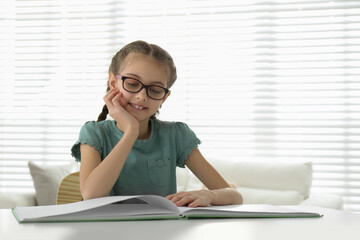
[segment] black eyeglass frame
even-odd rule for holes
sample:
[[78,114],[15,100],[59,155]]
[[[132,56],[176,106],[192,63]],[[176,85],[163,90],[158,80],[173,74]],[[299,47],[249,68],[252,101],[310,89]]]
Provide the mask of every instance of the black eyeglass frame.
[[[158,85],[150,84],[152,85],[147,85],[143,84],[140,80],[130,77],[120,75],[116,75],[116,78],[121,79],[123,81],[122,85],[125,91],[132,93],[139,93],[144,87],[146,90],[147,96],[152,99],[155,100],[160,100],[164,99],[164,98],[169,91],[169,89],[163,87]],[[124,85],[125,81],[128,78],[134,80],[140,83],[141,84],[141,88],[137,91],[130,91],[127,89],[126,89]],[[164,96],[161,98],[154,98],[149,95],[149,91],[148,93],[150,87],[156,87],[160,88],[164,90]]]

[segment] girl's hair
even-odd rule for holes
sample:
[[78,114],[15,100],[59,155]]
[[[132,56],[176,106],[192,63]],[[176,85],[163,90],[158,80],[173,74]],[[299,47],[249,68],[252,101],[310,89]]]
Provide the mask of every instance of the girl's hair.
[[[177,77],[176,68],[173,60],[169,53],[160,47],[154,44],[149,44],[144,41],[135,41],[124,46],[121,50],[116,53],[112,59],[111,64],[109,68],[109,74],[114,74],[114,75],[118,74],[125,59],[130,53],[139,53],[153,57],[154,59],[168,67],[170,71],[168,85],[168,89],[172,86],[176,80]],[[105,104],[102,111],[98,117],[98,122],[106,119],[108,113],[108,109]],[[106,93],[110,90],[109,82],[107,82],[107,88]],[[155,114],[150,118],[155,118]]]

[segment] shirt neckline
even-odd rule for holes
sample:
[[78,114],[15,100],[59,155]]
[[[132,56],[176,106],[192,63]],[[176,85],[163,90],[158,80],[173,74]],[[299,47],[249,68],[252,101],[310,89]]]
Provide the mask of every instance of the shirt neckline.
[[[150,137],[147,139],[138,139],[136,140],[134,145],[141,145],[146,144],[152,141],[155,137],[155,130],[154,132],[155,127],[155,123],[154,119],[150,119],[149,121],[150,121],[151,130]],[[116,121],[114,120],[111,121],[111,126],[114,132],[117,137],[122,138],[124,134],[123,132],[116,127]]]

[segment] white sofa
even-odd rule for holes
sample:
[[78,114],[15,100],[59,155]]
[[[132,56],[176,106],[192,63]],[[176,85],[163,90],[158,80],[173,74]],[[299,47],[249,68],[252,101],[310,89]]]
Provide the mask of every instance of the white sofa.
[[[341,196],[331,195],[320,195],[310,194],[312,178],[312,167],[311,163],[293,163],[289,164],[281,163],[248,162],[230,161],[215,159],[208,159],[211,163],[221,174],[224,178],[242,193],[245,204],[262,204],[285,205],[312,205],[337,209],[342,209],[343,204]],[[12,208],[18,206],[33,206],[41,201],[41,205],[55,204],[56,194],[56,190],[62,178],[68,174],[77,170],[73,164],[64,166],[42,166],[29,162],[30,172],[34,181],[35,193],[0,193],[0,208]],[[187,169],[183,169],[177,168],[177,175],[178,191],[188,191],[202,189],[204,185]]]
[[[311,205],[342,210],[343,206],[343,202],[341,196],[326,194],[311,194],[312,172],[312,166],[311,162],[301,163],[259,162],[248,162],[225,160],[221,160],[218,158],[206,158],[227,181],[235,187],[243,195],[244,204],[261,204],[284,205]],[[177,175],[178,191],[187,191],[200,189],[204,187],[200,181],[187,169],[183,169],[177,168]]]

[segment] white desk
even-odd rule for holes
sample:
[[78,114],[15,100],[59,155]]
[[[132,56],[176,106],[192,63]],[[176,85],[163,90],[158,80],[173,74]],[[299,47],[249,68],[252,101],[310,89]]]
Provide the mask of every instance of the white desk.
[[84,239],[88,240],[123,239],[128,240],[132,239],[181,240],[195,240],[199,239],[210,240],[214,239],[219,240],[237,239],[246,240],[305,240],[309,239],[324,240],[360,240],[360,214],[349,213],[336,210],[322,208],[303,206],[302,207],[296,206],[297,209],[301,208],[304,211],[314,211],[324,214],[323,218],[283,219],[240,219],[176,220],[141,221],[109,222],[51,223],[37,223],[19,224],[12,214],[10,209],[0,209],[0,240],[26,240],[30,239],[39,240],[80,240]]

